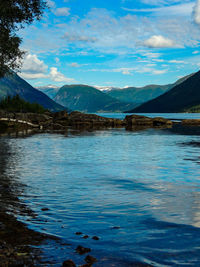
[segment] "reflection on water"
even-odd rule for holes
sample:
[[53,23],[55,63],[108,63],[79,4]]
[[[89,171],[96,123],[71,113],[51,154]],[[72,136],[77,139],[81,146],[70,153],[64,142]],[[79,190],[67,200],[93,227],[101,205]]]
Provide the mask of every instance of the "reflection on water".
[[[33,220],[29,222],[29,227],[45,232],[60,236],[65,243],[70,243],[73,249],[79,244],[92,248],[92,255],[99,259],[97,266],[134,266],[134,262],[148,263],[154,266],[192,266],[198,266],[200,261],[200,166],[197,159],[199,155],[199,147],[191,144],[199,143],[199,135],[189,135],[176,131],[157,129],[149,129],[137,132],[130,132],[123,129],[108,130],[73,134],[69,132],[67,136],[52,134],[38,134],[25,139],[0,139],[0,145],[8,142],[10,147],[17,148],[15,157],[11,157],[14,162],[7,164],[1,174],[6,172],[7,176],[17,174],[21,183],[29,185],[20,194],[23,201],[38,214],[41,221]],[[83,263],[81,258],[67,248],[55,248],[44,247],[44,252],[57,260],[57,267],[67,257],[75,260],[77,264]],[[96,235],[100,237],[99,242],[90,238],[86,240],[73,233],[80,231],[90,236]],[[41,207],[47,207],[48,211],[41,211]]]

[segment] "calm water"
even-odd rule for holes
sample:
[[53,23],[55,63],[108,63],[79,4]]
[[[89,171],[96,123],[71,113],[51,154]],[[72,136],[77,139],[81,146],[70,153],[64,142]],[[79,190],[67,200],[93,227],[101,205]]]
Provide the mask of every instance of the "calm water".
[[[73,252],[77,245],[93,248],[91,254],[99,260],[95,266],[133,266],[136,262],[152,264],[154,266],[200,266],[200,135],[188,135],[179,131],[149,129],[137,132],[132,132],[121,129],[109,130],[83,133],[71,132],[67,135],[49,134],[39,134],[23,138],[0,138],[0,150],[1,154],[9,150],[9,156],[4,163],[4,170],[0,169],[0,173],[27,186],[20,193],[20,199],[39,215],[35,218],[18,216],[20,219],[26,221],[30,228],[61,237],[64,243],[70,244],[70,246],[53,246],[49,243],[42,247],[45,257],[56,260],[53,266],[60,266],[61,261],[71,258],[78,264],[83,264],[84,257]],[[73,233],[80,231],[90,236],[96,235],[100,237],[99,241],[83,238]],[[48,208],[48,211],[41,211],[41,208]]]

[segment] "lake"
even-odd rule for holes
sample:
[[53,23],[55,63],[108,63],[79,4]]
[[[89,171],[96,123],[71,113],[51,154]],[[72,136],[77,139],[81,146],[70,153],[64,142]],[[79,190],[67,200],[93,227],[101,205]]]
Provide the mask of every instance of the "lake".
[[[54,246],[49,242],[42,246],[44,258],[54,260],[54,264],[49,266],[60,266],[63,261],[70,258],[78,264],[83,264],[84,257],[73,252],[78,244],[92,249],[91,255],[95,256],[99,261],[93,266],[136,266],[136,264],[149,264],[155,266],[200,266],[200,260],[200,138],[199,134],[188,134],[179,130],[163,129],[150,129],[139,131],[127,131],[123,129],[110,129],[104,130],[87,132],[69,131],[66,135],[56,134],[36,134],[21,138],[0,137],[0,150],[1,158],[6,154],[4,165],[1,161],[0,177],[5,176],[14,183],[23,184],[23,190],[18,190],[19,199],[39,215],[35,217],[18,215],[19,219],[27,223],[30,228],[42,232],[55,235],[61,238],[63,242],[70,245]],[[191,118],[200,118],[200,114],[159,114],[159,116],[176,119]],[[126,114],[100,114],[107,116],[122,118]],[[99,236],[99,240],[93,240],[92,236]],[[83,235],[75,235],[76,232],[82,232]],[[88,235],[88,240],[82,237]],[[47,211],[41,211],[44,207]]]

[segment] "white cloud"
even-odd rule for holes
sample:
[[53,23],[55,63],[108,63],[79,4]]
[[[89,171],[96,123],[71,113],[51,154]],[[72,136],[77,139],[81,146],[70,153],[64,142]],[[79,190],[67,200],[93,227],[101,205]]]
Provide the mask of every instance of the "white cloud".
[[48,67],[42,60],[38,59],[37,55],[33,54],[26,54],[23,60],[23,64],[22,66],[21,73],[19,73],[20,76],[25,79],[32,79],[45,78],[47,77],[46,72],[48,68]]
[[69,65],[72,67],[76,67],[76,68],[81,66],[77,63],[75,62],[74,62]]
[[[56,82],[74,82],[74,79],[66,77],[64,74],[60,73],[56,67],[51,67],[50,69],[50,73],[48,73],[48,67],[42,60],[38,59],[37,55],[33,54],[27,54],[24,59],[22,68],[20,73],[19,74],[22,78],[30,80],[39,79],[45,79],[43,78],[50,79]],[[56,61],[59,62],[58,59],[59,58],[55,58]]]
[[164,16],[162,15],[172,16],[176,15],[183,16],[190,16],[192,12],[194,5],[194,3],[190,3],[192,2],[188,3],[180,4],[175,5],[159,7],[151,8],[136,9],[122,8],[125,10],[131,12],[138,13],[142,12],[143,13],[152,13],[157,16]]
[[53,8],[57,7],[56,6],[55,2],[51,0],[47,0],[47,3],[48,7]]
[[27,73],[34,74],[45,73],[48,67],[43,61],[38,59],[37,55],[33,54],[27,54],[24,58],[23,62],[22,71],[22,72]]
[[169,63],[182,64],[184,64],[186,62],[182,60],[169,60]]
[[152,73],[156,75],[161,75],[166,73],[168,71],[166,70],[153,70]]
[[200,0],[197,0],[193,10],[193,18],[195,23],[199,25],[200,25]]
[[55,67],[51,67],[50,69],[50,73],[49,75],[50,79],[56,82],[68,82],[66,83],[74,82],[75,80],[71,78],[66,77],[66,76],[59,72],[58,73],[58,69]]
[[31,80],[40,79],[47,78],[48,76],[42,73],[26,73],[22,72],[17,74],[22,77],[22,78],[26,80],[27,78],[27,80]]
[[156,5],[154,6],[163,5],[167,5],[179,3],[186,1],[184,2],[188,2],[191,0],[142,0],[143,3],[150,5]]
[[169,39],[164,37],[161,35],[154,35],[148,39],[143,42],[144,46],[151,48],[166,48],[173,47],[175,46],[173,41]]
[[63,38],[68,40],[70,42],[95,42],[97,39],[94,37],[89,36],[85,35],[73,34],[75,33],[70,34],[69,32],[66,32],[63,37]]
[[70,8],[62,7],[64,8],[57,8],[54,12],[55,15],[58,16],[69,16],[70,14]]
[[120,68],[111,70],[113,72],[120,72],[124,75],[132,75],[131,71],[136,70],[133,68]]

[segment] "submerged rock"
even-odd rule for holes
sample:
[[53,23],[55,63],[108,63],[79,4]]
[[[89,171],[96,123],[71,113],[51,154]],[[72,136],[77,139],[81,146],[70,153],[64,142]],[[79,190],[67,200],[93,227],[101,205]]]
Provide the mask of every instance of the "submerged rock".
[[79,245],[76,249],[76,252],[80,254],[81,255],[92,251],[91,250],[90,248],[86,248],[84,247]]
[[78,235],[82,235],[84,233],[80,232],[77,232],[74,234]]
[[90,255],[87,255],[85,259],[85,260],[88,264],[92,264],[98,260],[94,257]]
[[76,267],[75,263],[71,260],[67,260],[63,262],[62,267]]
[[98,240],[101,239],[97,236],[93,236],[92,239],[94,240]]

